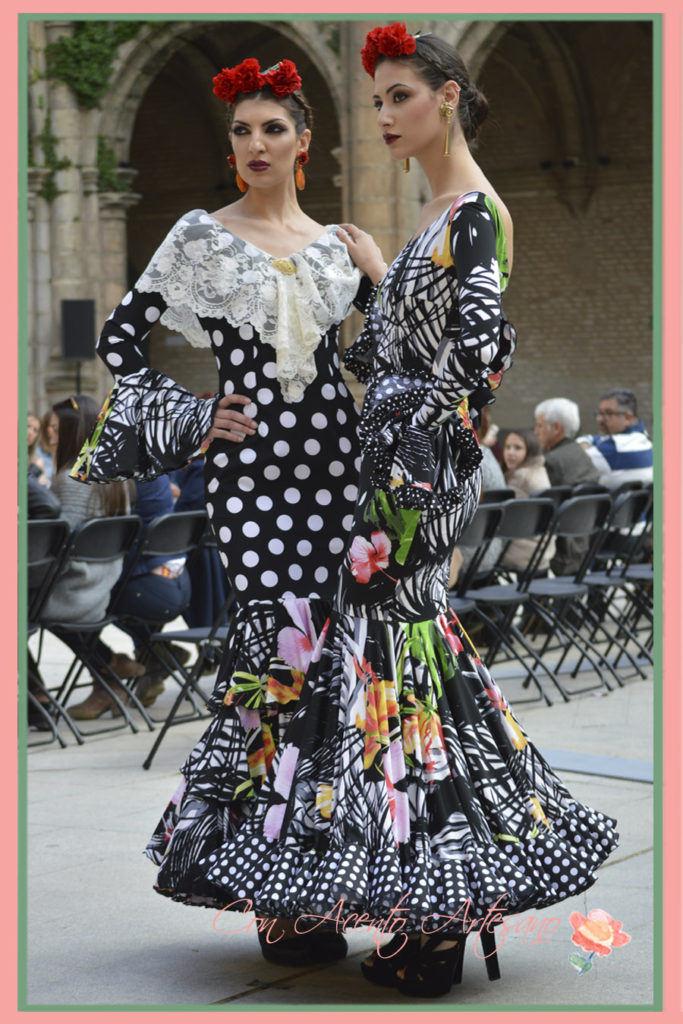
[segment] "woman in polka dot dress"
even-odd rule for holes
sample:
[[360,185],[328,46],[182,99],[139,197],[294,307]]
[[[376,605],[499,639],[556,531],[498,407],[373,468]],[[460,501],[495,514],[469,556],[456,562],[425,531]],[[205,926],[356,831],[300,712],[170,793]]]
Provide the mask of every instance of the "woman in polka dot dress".
[[[476,508],[481,484],[481,456],[470,418],[490,401],[515,348],[515,331],[502,314],[501,295],[507,281],[512,226],[509,215],[467,148],[487,107],[453,48],[430,35],[414,38],[398,25],[369,34],[363,62],[373,77],[379,125],[396,158],[418,157],[436,198],[426,204],[419,228],[384,275],[363,334],[349,351],[348,362],[367,383],[360,430],[363,455],[358,501],[332,615],[310,664],[301,696],[248,822],[198,865],[224,907],[250,907],[260,916],[294,918],[312,954],[322,926],[367,927],[378,942],[386,929],[395,937],[361,965],[367,979],[414,996],[443,996],[461,976],[466,934],[474,932],[476,955],[486,954],[490,978],[498,977],[494,927],[507,916],[576,896],[594,883],[596,870],[618,843],[613,819],[575,800],[526,736],[448,604],[446,591],[451,551]],[[363,234],[349,227],[351,255]],[[444,130],[451,135],[450,159],[444,155]]]
[[[134,475],[154,474],[206,434],[209,444],[205,472],[207,507],[238,606],[209,705],[216,715],[183,767],[184,779],[149,845],[150,857],[163,865],[157,887],[175,899],[202,903],[208,887],[196,873],[195,863],[247,815],[271,761],[282,729],[297,701],[303,678],[329,612],[355,507],[359,461],[358,411],[340,373],[337,351],[339,324],[373,283],[354,265],[335,225],[320,226],[299,209],[296,192],[310,139],[310,115],[294,65],[287,60],[262,73],[253,59],[217,75],[213,91],[230,102],[230,136],[240,182],[249,189],[240,200],[215,213],[192,209],[178,220],[135,285],[109,317],[98,342],[98,353],[117,378],[116,412],[94,448],[92,468],[108,459],[119,473],[132,459]],[[158,319],[197,346],[212,346],[218,368],[220,400],[199,400],[147,365],[139,346]],[[376,282],[386,268],[373,242],[360,263]],[[135,419],[136,431],[129,437],[126,424]]]

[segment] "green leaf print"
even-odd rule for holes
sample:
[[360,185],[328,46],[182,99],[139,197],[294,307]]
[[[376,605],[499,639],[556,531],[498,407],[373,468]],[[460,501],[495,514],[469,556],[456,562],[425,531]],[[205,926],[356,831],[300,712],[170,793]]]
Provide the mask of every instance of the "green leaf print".
[[377,528],[384,530],[391,539],[398,542],[398,547],[394,549],[394,559],[400,565],[405,564],[419,521],[421,513],[419,509],[406,509],[398,508],[385,491],[377,490],[366,506],[364,512],[364,520]]

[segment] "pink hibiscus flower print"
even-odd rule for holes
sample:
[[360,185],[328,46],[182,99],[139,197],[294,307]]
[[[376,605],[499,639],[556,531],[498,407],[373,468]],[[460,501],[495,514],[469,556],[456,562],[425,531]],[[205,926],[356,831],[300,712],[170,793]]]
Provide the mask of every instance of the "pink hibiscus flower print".
[[375,572],[385,570],[389,563],[389,556],[391,549],[391,543],[385,532],[376,531],[371,534],[370,541],[361,536],[355,536],[350,548],[351,566],[351,571],[359,583],[368,583]]

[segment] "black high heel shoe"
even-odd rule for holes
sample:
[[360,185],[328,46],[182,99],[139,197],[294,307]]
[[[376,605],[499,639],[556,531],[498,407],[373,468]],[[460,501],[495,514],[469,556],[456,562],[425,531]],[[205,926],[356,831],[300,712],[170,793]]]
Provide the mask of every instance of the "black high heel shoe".
[[344,936],[335,929],[314,930],[310,935],[310,953],[312,962],[330,962],[346,958],[348,950],[348,944]]
[[348,943],[343,935],[333,929],[285,935],[269,942],[266,932],[257,931],[263,958],[271,962],[288,966],[304,966],[314,963],[323,963],[343,959],[348,951]]
[[407,936],[403,933],[396,933],[392,939],[371,956],[371,963],[361,962],[360,967],[365,978],[376,984],[389,987],[396,986],[396,971],[405,965],[419,950],[420,934],[416,933]]
[[[433,998],[447,994],[453,985],[461,982],[466,941],[467,935],[459,935],[455,941],[439,933],[428,935],[416,954],[403,966],[403,976],[396,975],[395,982],[397,988],[402,994],[423,997]],[[481,931],[480,936],[489,980],[496,980],[500,978],[494,933]],[[437,948],[442,944],[452,940],[452,944],[443,949]]]

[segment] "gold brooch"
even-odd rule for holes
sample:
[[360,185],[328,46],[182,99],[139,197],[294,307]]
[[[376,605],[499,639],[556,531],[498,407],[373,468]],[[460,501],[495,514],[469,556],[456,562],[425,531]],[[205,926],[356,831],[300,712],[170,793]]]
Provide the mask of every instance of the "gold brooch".
[[284,274],[289,275],[296,273],[296,267],[292,260],[285,258],[272,259],[272,265],[275,269]]

